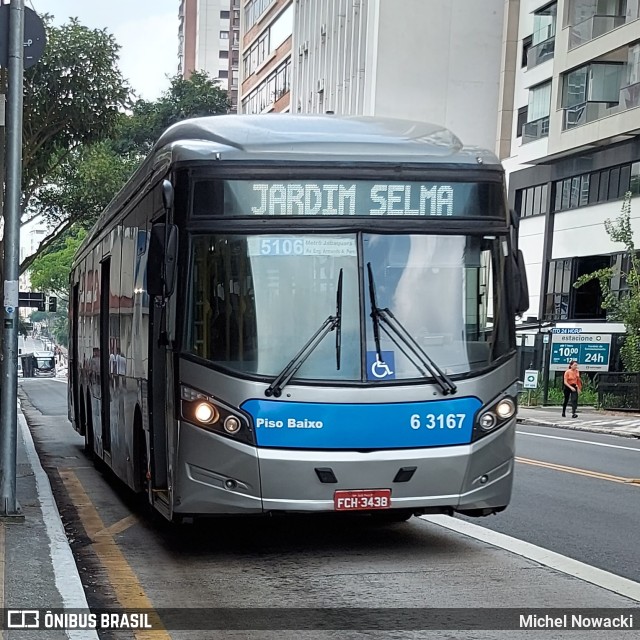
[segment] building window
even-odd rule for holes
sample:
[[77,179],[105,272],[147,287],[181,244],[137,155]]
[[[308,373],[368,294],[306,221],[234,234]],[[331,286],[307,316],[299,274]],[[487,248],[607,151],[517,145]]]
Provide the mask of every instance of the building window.
[[635,162],[631,165],[630,176],[630,190],[632,194],[636,195],[640,194],[640,162]]
[[[602,295],[600,286],[598,280],[592,280],[581,287],[572,291],[573,303],[572,319],[606,319],[606,311],[602,309]],[[574,281],[583,275],[591,273],[600,269],[607,268],[611,265],[611,256],[588,256],[574,259],[575,276]]]
[[527,111],[527,121],[523,128],[523,144],[535,140],[548,136],[551,92],[551,82],[546,82],[529,89],[529,99]]
[[528,36],[523,39],[522,48],[522,56],[521,67],[526,68],[528,64],[528,53],[532,45],[532,36]]
[[569,8],[569,50],[582,45],[624,24],[626,20],[627,0],[571,0]]
[[228,77],[228,70],[226,69],[222,70],[219,70],[218,77],[222,79],[227,79]]
[[229,19],[230,17],[230,11],[226,10],[221,10],[220,13],[220,19]]
[[247,31],[259,20],[262,15],[275,0],[248,0],[244,8],[245,14],[245,28]]
[[562,107],[564,111],[563,128],[567,129],[605,117],[618,107],[622,79],[624,68],[623,63],[593,63],[570,72],[564,75],[563,82]]
[[534,12],[534,31],[532,37],[532,44],[527,53],[527,68],[532,68],[552,58],[554,54],[554,49],[556,29],[557,7],[556,2]]
[[516,191],[515,209],[521,217],[528,217],[547,213],[548,184],[539,185]]
[[227,50],[220,50],[219,53],[219,58],[224,59],[228,59],[229,57],[229,51]]
[[519,109],[517,113],[517,137],[522,137],[523,131],[524,126],[527,121],[527,117],[528,107],[526,106]]
[[544,320],[567,320],[569,317],[569,307],[571,295],[572,275],[572,259],[550,260],[548,272],[547,285],[545,297]]
[[220,31],[219,34],[219,38],[222,39],[229,39],[229,31]]

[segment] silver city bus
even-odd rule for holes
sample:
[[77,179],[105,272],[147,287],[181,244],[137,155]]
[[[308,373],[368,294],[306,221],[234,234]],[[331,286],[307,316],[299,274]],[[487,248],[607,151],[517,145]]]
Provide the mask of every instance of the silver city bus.
[[164,133],[147,159],[106,210],[76,255],[71,276],[70,417],[89,450],[134,490],[147,493],[149,501],[170,520],[196,515],[295,512],[363,511],[387,520],[404,520],[413,514],[458,512],[479,517],[503,510],[511,499],[517,387],[514,317],[528,306],[522,254],[517,250],[517,230],[506,204],[503,168],[491,153],[463,146],[448,130],[423,123],[375,119],[273,114],[200,118],[176,124]]

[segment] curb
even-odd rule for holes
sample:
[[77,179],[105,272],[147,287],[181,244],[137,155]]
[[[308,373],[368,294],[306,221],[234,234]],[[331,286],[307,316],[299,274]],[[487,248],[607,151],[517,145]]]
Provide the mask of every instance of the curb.
[[552,422],[547,422],[530,418],[517,418],[517,424],[532,426],[549,427],[574,431],[590,432],[617,436],[622,437],[640,439],[640,433],[633,433],[619,429],[603,427],[590,427],[586,425],[576,425]]
[[[42,466],[35,447],[33,439],[24,415],[18,405],[18,427],[23,440],[28,461],[33,469],[36,485],[37,494],[49,543],[50,556],[52,560],[56,587],[61,596],[64,608],[89,610],[83,586],[55,500],[48,477]],[[65,633],[70,640],[100,640],[96,630],[66,629]]]

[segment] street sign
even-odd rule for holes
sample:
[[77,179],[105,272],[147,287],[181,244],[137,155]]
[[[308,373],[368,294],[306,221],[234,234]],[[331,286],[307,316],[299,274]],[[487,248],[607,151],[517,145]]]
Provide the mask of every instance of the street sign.
[[526,370],[523,383],[523,389],[537,389],[538,383],[538,378],[539,372],[536,370]]
[[579,369],[583,371],[609,371],[609,366],[611,339],[611,334],[586,334],[582,333],[570,334],[561,334],[553,333],[552,339],[549,371],[564,371],[572,360],[577,361]]
[[[30,8],[24,6],[24,69],[28,68],[34,65],[43,55],[46,44],[46,34],[43,22],[39,16]],[[0,8],[0,67],[8,67],[9,22],[10,5],[2,5]]]
[[24,308],[36,308],[40,311],[45,311],[45,296],[43,293],[33,292],[19,292],[18,306]]

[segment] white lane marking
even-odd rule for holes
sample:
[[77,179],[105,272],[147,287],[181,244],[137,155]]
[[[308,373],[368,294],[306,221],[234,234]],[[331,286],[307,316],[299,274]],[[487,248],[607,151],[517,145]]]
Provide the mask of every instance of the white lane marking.
[[585,440],[542,434],[537,434],[528,432],[518,431],[516,433],[520,435],[561,440],[586,444],[590,445],[634,451],[640,454],[640,448],[636,447],[630,447],[589,441]]
[[[88,605],[74,558],[70,548],[52,492],[48,477],[42,467],[29,429],[23,414],[18,409],[18,423],[25,446],[27,457],[34,473],[37,491],[45,526],[49,540],[50,554],[52,559],[56,586],[61,596],[64,608],[77,609],[88,609]],[[96,630],[66,630],[67,637],[71,640],[99,640]]]
[[640,583],[617,575],[532,544],[480,526],[465,521],[442,515],[419,516],[423,520],[514,553],[548,567],[621,595],[640,602]]

